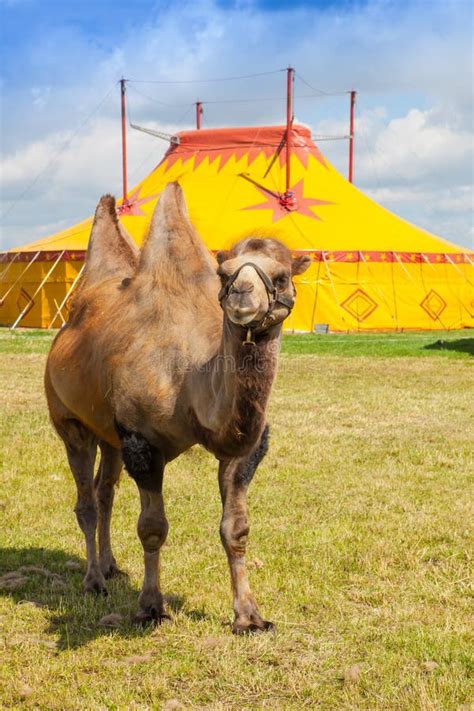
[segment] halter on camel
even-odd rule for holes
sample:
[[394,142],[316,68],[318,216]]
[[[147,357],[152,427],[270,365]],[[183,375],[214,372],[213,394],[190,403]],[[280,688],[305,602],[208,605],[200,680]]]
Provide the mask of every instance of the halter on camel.
[[243,264],[230,276],[225,284],[221,289],[218,296],[221,307],[223,308],[223,302],[229,295],[231,287],[244,267],[249,266],[255,270],[265,286],[269,303],[268,308],[262,319],[247,326],[247,333],[242,345],[256,345],[254,340],[252,340],[252,331],[258,328],[260,332],[266,328],[270,319],[272,313],[276,305],[280,304],[288,310],[287,316],[290,314],[294,305],[296,292],[292,281],[294,296],[291,298],[280,293],[266,273],[256,264],[251,262],[247,262]]

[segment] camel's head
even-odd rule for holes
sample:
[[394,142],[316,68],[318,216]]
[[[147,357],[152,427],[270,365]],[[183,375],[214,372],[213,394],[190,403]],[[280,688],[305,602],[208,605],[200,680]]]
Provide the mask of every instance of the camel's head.
[[291,278],[306,271],[311,261],[307,254],[293,258],[288,248],[275,239],[248,238],[239,242],[231,249],[218,252],[216,256],[219,266],[217,272],[221,280],[222,288],[219,296],[223,310],[232,323],[251,328],[266,329],[283,321],[289,314],[293,306],[296,292]]

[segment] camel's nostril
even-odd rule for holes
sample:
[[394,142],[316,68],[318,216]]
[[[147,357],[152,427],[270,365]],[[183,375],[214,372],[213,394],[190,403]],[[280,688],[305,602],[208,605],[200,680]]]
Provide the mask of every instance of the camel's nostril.
[[242,295],[249,294],[254,290],[254,286],[251,284],[249,284],[244,286],[238,285],[232,285],[229,293],[238,295]]
[[245,325],[258,318],[262,308],[261,300],[256,290],[252,291],[246,288],[246,284],[237,284],[235,290],[229,293],[226,303],[226,309],[229,319],[233,322],[240,325]]

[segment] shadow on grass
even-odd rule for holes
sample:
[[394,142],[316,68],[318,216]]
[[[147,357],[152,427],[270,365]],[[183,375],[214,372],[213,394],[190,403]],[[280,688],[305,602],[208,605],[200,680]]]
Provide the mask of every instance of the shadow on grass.
[[438,340],[433,343],[424,346],[424,349],[429,350],[443,350],[454,351],[468,354],[474,357],[474,338],[463,338],[450,341]]
[[[85,595],[82,590],[82,581],[85,571],[85,561],[58,549],[53,550],[37,547],[22,548],[0,548],[0,576],[17,571],[22,578],[14,589],[0,589],[0,594],[22,605],[30,603],[49,612],[49,625],[43,632],[58,635],[57,650],[64,650],[77,648],[101,636],[117,635],[128,638],[141,637],[151,634],[155,628],[151,625],[142,628],[131,621],[137,609],[139,590],[130,584],[128,576],[124,574],[107,581],[108,596]],[[165,596],[166,605],[172,612],[183,614],[194,621],[207,620],[207,616],[202,610],[186,610],[184,597],[175,595]],[[99,625],[101,618],[112,613],[119,613],[123,619],[118,627],[112,629]]]

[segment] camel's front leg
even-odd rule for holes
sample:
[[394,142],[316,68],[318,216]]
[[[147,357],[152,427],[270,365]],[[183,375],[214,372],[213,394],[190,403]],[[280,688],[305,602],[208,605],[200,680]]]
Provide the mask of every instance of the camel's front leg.
[[137,527],[137,531],[143,547],[145,572],[143,585],[139,598],[139,609],[134,621],[143,624],[150,622],[160,622],[169,616],[165,614],[159,579],[159,564],[160,550],[166,539],[168,531],[168,524],[165,514],[162,489],[165,460],[160,451],[151,445],[140,433],[128,430],[117,423],[117,428],[122,444],[122,458],[126,469],[137,485],[140,493],[141,509]]
[[221,461],[219,468],[219,483],[223,507],[223,513],[220,529],[221,539],[227,555],[230,569],[234,603],[235,618],[233,628],[234,634],[242,634],[272,629],[274,624],[261,618],[249,584],[245,561],[245,555],[249,529],[247,514],[247,488],[258,465],[265,455],[268,447],[268,427],[266,427],[259,444],[254,452],[246,458],[237,458]]
[[166,518],[162,493],[162,488],[165,459],[158,450],[150,445],[143,436],[135,432],[130,432],[120,427],[122,442],[122,456],[126,469],[137,485],[140,493],[141,509],[137,529],[144,551],[144,562],[145,570],[143,587],[139,599],[139,610],[134,620],[142,624],[153,621],[159,622],[168,617],[165,613],[159,579],[159,564],[160,550],[166,539],[168,531],[168,523]]
[[141,512],[139,518],[137,530],[144,550],[144,563],[145,569],[143,585],[139,599],[139,611],[135,617],[135,621],[143,624],[148,622],[155,621],[159,623],[168,616],[164,612],[163,597],[160,589],[159,572],[159,565],[160,549],[166,539],[168,531],[168,524],[165,514],[162,492],[145,490],[139,487],[141,503]]

